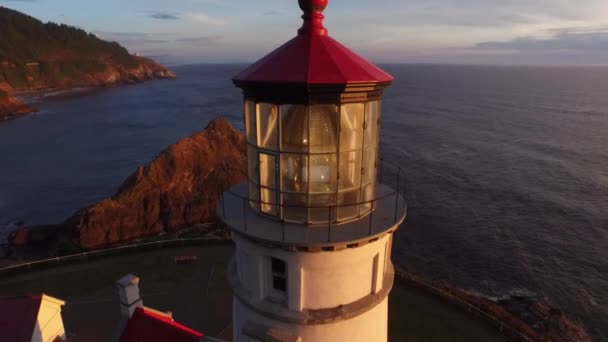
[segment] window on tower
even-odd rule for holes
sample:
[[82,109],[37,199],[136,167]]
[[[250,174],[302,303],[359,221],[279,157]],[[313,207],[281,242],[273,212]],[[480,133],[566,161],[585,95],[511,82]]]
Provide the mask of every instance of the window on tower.
[[274,290],[279,291],[285,293],[287,292],[287,266],[286,262],[276,258],[271,258],[272,282],[272,286]]

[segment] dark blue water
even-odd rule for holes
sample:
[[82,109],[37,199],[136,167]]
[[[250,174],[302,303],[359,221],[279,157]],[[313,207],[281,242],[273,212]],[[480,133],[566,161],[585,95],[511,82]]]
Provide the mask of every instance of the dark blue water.
[[[398,79],[385,96],[382,155],[404,167],[408,177],[410,214],[395,243],[395,261],[421,274],[496,298],[520,291],[547,298],[573,316],[581,319],[597,340],[608,340],[608,69],[580,69],[391,65],[385,67]],[[215,116],[224,115],[242,129],[241,94],[229,81],[242,65],[176,67],[179,79],[49,98],[38,103],[41,113],[10,122],[0,123],[0,222],[21,217],[31,224],[60,221],[79,208],[113,194],[121,181],[138,166],[152,159],[164,147],[203,128]]]

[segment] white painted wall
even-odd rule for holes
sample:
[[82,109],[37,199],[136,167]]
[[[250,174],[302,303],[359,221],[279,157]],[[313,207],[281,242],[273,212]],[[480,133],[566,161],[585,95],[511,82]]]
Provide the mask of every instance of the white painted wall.
[[[289,309],[293,311],[300,311],[304,309],[320,309],[331,308],[352,303],[372,293],[373,288],[376,292],[382,289],[385,264],[390,259],[386,258],[387,245],[390,239],[390,234],[377,241],[357,248],[349,248],[344,250],[313,253],[303,252],[291,252],[274,248],[268,248],[237,236],[233,237],[237,247],[236,252],[237,268],[241,282],[251,293],[256,298],[262,299],[268,295],[271,280],[269,264],[269,258],[274,257],[285,261],[288,266],[288,299]],[[373,266],[376,259],[377,266]],[[375,281],[375,286],[371,283]]]
[[31,341],[34,342],[52,342],[59,336],[63,340],[67,339],[61,313],[61,307],[66,303],[57,299],[44,295],[43,295],[33,335]]
[[[259,342],[259,340],[242,334],[242,325],[249,321],[275,328],[282,329],[293,334],[300,337],[302,342],[323,342],[327,341],[338,342],[376,342],[387,341],[388,335],[388,296],[385,300],[369,311],[362,315],[346,320],[331,324],[311,325],[298,325],[286,324],[279,321],[269,319],[254,312],[245,306],[236,304],[233,306],[236,311],[234,314],[238,318],[238,322],[234,327],[234,342]],[[235,302],[239,300],[235,298]]]
[[[382,289],[386,268],[386,264],[390,263],[390,249],[387,253],[392,235],[388,235],[376,241],[357,248],[348,248],[343,250],[312,253],[306,252],[294,252],[266,246],[252,242],[235,234],[233,238],[236,244],[237,273],[241,283],[251,295],[252,299],[263,299],[268,296],[271,283],[270,258],[274,257],[286,261],[288,269],[288,296],[285,306],[289,311],[298,312],[307,309],[328,309],[352,303]],[[303,341],[387,341],[388,298],[373,308],[356,317],[329,324],[309,325],[287,324],[280,320],[268,318],[250,309],[235,298],[233,318],[235,341],[254,341],[242,334],[242,327],[247,321],[283,328],[302,337]]]

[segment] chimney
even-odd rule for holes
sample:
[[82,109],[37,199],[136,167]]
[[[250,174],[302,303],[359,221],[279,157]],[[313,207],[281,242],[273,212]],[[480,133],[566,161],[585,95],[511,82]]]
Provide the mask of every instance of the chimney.
[[139,277],[129,274],[128,274],[116,282],[120,300],[121,316],[121,320],[126,323],[132,316],[135,311],[137,307],[143,307],[143,302],[140,296],[139,285]]

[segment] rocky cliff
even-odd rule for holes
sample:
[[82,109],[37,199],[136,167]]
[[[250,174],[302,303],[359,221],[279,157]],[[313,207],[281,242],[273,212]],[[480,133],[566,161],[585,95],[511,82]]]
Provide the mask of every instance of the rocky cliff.
[[92,249],[168,232],[172,232],[214,219],[222,183],[227,186],[241,182],[246,175],[245,144],[243,135],[231,126],[227,119],[219,118],[212,121],[205,130],[190,137],[183,139],[160,153],[150,164],[140,168],[128,177],[115,196],[80,211],[65,224],[75,228],[81,246],[86,249]]
[[[145,57],[129,56],[129,63],[118,63],[110,56],[98,56],[95,61],[85,61],[81,58],[73,57],[57,60],[48,60],[36,65],[25,68],[21,64],[5,62],[0,68],[0,89],[8,93],[52,90],[85,87],[95,87],[125,84],[132,84],[154,79],[160,79],[175,78],[175,74],[163,66]],[[2,80],[2,73],[12,75],[12,78]],[[66,73],[66,68],[73,69]],[[88,63],[86,67],[81,66]]]
[[[117,43],[105,41],[81,29],[62,24],[45,23],[20,12],[0,6],[0,90],[12,94],[16,92],[39,91],[136,83],[152,79],[176,77],[173,73],[161,65],[149,59],[134,55]],[[16,106],[14,97],[11,105],[7,104],[7,99],[0,99],[3,106],[0,117],[6,119],[25,114],[25,107]]]
[[15,97],[4,92],[0,89],[0,121],[14,118],[31,113],[36,111],[35,108],[24,103]]

